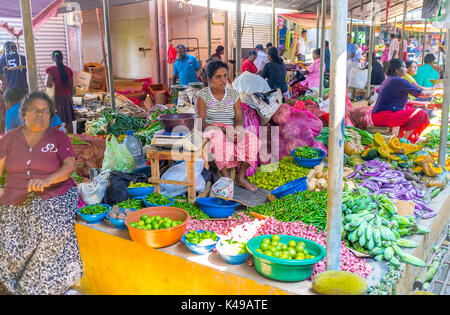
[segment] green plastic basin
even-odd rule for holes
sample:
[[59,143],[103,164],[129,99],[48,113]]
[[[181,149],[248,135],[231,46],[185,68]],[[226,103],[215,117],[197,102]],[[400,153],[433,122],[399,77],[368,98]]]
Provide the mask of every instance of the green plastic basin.
[[284,235],[279,235],[280,237],[280,242],[287,244],[291,240],[297,242],[301,241],[305,243],[305,247],[311,255],[315,256],[315,258],[302,260],[291,260],[278,258],[265,255],[256,251],[260,247],[261,243],[264,238],[271,238],[272,235],[263,235],[250,239],[247,243],[247,250],[253,255],[255,267],[257,271],[268,278],[280,281],[293,282],[303,281],[311,276],[313,272],[314,265],[325,257],[326,251],[321,245],[313,241],[296,236]]

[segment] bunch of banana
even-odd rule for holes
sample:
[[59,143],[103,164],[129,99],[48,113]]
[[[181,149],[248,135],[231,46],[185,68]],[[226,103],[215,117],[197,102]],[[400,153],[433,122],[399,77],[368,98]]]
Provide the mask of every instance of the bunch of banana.
[[379,211],[379,214],[383,217],[388,216],[392,216],[397,214],[397,211],[395,206],[392,201],[387,195],[383,194],[378,194],[380,195],[373,195],[373,200],[377,203]]
[[430,229],[426,228],[427,227],[420,226],[415,223],[414,216],[406,216],[394,215],[393,217],[392,215],[392,220],[397,222],[398,223],[398,227],[397,231],[400,235],[401,236],[406,236],[416,234],[425,234],[430,232]]
[[361,210],[361,212],[349,214],[344,217],[344,226],[345,236],[352,244],[355,249],[375,256],[375,260],[385,260],[396,266],[400,265],[401,261],[416,266],[423,266],[426,264],[418,258],[409,254],[403,252],[400,247],[414,248],[419,245],[412,240],[402,239],[398,229],[403,225],[411,223],[409,218],[396,215],[391,217],[391,222],[374,211]]

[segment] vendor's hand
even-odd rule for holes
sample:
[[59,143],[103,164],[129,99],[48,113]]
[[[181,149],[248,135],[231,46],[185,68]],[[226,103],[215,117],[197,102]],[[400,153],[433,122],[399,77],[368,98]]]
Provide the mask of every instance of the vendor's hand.
[[52,180],[48,178],[44,178],[42,179],[32,179],[29,181],[28,188],[28,192],[35,191],[39,192],[43,192],[45,188],[50,186],[52,184]]

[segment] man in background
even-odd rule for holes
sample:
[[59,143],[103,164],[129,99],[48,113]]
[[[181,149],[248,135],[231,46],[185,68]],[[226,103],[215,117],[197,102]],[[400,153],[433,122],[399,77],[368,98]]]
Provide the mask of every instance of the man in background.
[[389,48],[389,61],[391,61],[393,59],[398,59],[399,57],[399,52],[400,48],[399,46],[399,42],[396,37],[393,33],[390,35],[391,41]]
[[265,54],[263,46],[262,44],[258,44],[255,48],[256,53],[257,51],[257,56],[254,62],[258,70],[257,74],[260,74],[262,71],[266,63],[268,63],[268,57],[266,53]]
[[26,60],[24,56],[18,54],[16,43],[9,41],[4,43],[4,53],[0,60],[0,81],[2,81],[2,87],[4,91],[8,88],[14,88],[20,91],[24,95],[28,94],[27,74],[26,67]]
[[179,78],[179,85],[187,85],[193,82],[198,82],[197,72],[200,68],[198,60],[193,56],[187,54],[185,46],[180,44],[176,47],[178,59],[175,62],[173,68],[173,73],[172,84],[176,84]]
[[296,55],[297,55],[299,61],[305,62],[306,58],[307,43],[306,42],[307,31],[306,30],[302,30],[301,35],[299,38],[297,45],[297,51]]

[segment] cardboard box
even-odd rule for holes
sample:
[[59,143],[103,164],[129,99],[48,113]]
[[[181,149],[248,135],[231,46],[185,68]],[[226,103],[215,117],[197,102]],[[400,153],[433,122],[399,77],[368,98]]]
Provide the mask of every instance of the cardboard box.
[[106,77],[105,68],[103,65],[95,62],[90,62],[92,63],[88,63],[84,64],[84,71],[93,74],[103,77]]
[[82,97],[86,95],[89,91],[90,90],[77,86],[75,86],[75,96],[80,97]]
[[165,84],[151,84],[153,85],[149,85],[149,89],[152,96],[155,104],[161,104],[163,105],[167,103],[169,99],[170,93],[169,95],[169,90]]
[[76,87],[80,87],[89,91],[104,91],[106,86],[106,81],[104,77],[101,77],[91,73],[84,71],[81,71],[77,72],[74,78],[74,84]]

